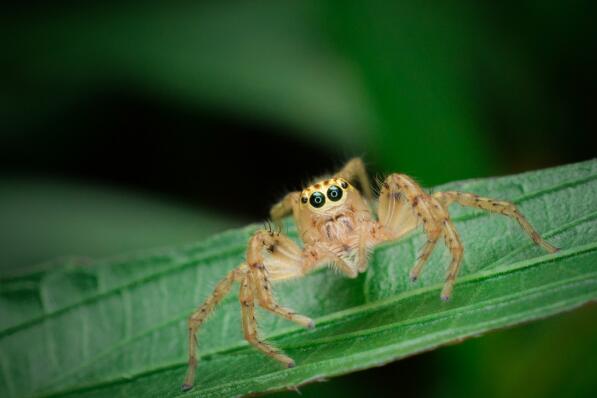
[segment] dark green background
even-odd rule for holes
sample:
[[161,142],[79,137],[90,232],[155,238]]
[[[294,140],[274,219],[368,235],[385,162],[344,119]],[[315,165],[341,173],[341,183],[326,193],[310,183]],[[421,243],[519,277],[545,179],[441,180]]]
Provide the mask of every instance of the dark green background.
[[[596,155],[591,140],[596,125],[594,106],[597,38],[591,1],[443,2],[228,1],[224,2],[100,2],[77,6],[67,3],[32,3],[5,9],[0,16],[2,47],[0,108],[0,273],[9,274],[66,255],[97,257],[200,239],[217,231],[266,218],[269,206],[290,189],[296,189],[315,175],[331,171],[352,155],[363,155],[373,175],[399,171],[411,174],[426,186],[457,179],[507,174],[587,159]],[[494,334],[375,369],[302,388],[303,396],[354,396],[372,395],[527,397],[595,396],[595,309],[591,307],[545,321]]]

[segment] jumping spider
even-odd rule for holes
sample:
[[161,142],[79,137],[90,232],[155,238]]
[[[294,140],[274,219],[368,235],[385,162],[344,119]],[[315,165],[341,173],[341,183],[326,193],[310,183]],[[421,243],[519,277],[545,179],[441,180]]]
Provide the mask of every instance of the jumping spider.
[[[448,205],[455,203],[505,215],[516,220],[535,243],[551,253],[559,250],[544,240],[512,203],[455,191],[427,193],[411,178],[403,174],[391,174],[381,183],[378,204],[377,218],[373,216],[369,204],[372,200],[372,191],[362,160],[356,158],[351,160],[335,175],[309,186],[300,192],[291,192],[271,208],[270,217],[279,227],[284,216],[292,213],[304,245],[302,249],[294,241],[280,233],[265,229],[257,231],[248,242],[246,261],[220,281],[213,292],[188,320],[188,336],[189,352],[188,369],[181,389],[188,390],[193,386],[197,361],[196,352],[197,348],[196,333],[207,317],[230,290],[234,281],[240,282],[240,300],[244,335],[247,341],[261,351],[289,368],[296,365],[292,359],[262,340],[258,335],[255,317],[255,303],[273,313],[307,328],[314,328],[314,321],[278,304],[272,294],[272,282],[302,277],[314,269],[330,263],[351,279],[367,269],[368,254],[374,246],[382,242],[399,239],[418,226],[422,226],[427,238],[416,263],[410,273],[411,280],[415,281],[439,239],[443,238],[452,258],[440,298],[446,302],[450,297],[463,255],[463,245],[448,212]],[[365,199],[351,183],[355,181],[359,182]]]

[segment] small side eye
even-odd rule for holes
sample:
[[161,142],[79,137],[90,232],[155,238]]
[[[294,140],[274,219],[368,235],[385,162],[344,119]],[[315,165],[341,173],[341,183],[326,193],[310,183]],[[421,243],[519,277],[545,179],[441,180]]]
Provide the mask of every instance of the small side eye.
[[346,181],[342,181],[341,183],[341,187],[344,189],[346,189],[348,187],[348,183]]
[[320,192],[314,192],[310,197],[309,201],[311,205],[315,208],[319,208],[323,206],[325,203],[325,196]]
[[301,202],[304,204],[306,204],[308,200],[308,198],[304,196],[302,197],[301,198]]
[[337,186],[333,185],[328,188],[327,193],[327,197],[332,201],[337,201],[341,199],[343,195],[343,191]]

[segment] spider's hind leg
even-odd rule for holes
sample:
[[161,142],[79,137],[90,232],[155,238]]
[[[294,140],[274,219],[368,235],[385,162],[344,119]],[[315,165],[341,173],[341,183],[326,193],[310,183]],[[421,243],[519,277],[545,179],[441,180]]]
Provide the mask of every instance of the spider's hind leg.
[[479,196],[474,194],[454,191],[448,191],[446,192],[436,192],[433,196],[441,202],[443,206],[447,209],[450,204],[457,203],[463,206],[478,208],[489,212],[501,214],[516,220],[522,228],[536,244],[540,246],[549,253],[556,253],[559,249],[545,241],[513,203]]
[[217,284],[212,294],[206,300],[188,319],[188,345],[189,353],[188,366],[184,381],[182,385],[182,390],[185,391],[191,389],[194,383],[196,367],[197,367],[197,350],[198,346],[196,333],[207,318],[213,311],[217,305],[229,292],[234,281],[240,279],[244,271],[242,266],[232,271],[223,279]]

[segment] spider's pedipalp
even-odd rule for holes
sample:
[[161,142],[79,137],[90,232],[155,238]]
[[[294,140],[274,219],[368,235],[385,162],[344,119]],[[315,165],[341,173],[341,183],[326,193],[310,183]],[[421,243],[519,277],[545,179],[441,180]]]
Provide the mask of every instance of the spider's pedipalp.
[[369,249],[370,249],[368,242],[370,237],[370,229],[366,228],[361,228],[358,238],[358,259],[357,268],[359,273],[365,272],[368,266]]
[[277,315],[281,316],[302,326],[309,329],[314,327],[314,321],[306,316],[301,315],[290,309],[282,306],[277,303],[273,296],[271,280],[268,276],[268,272],[263,264],[254,264],[250,270],[254,287],[254,291],[258,302],[261,307]]
[[327,263],[334,266],[336,270],[340,271],[342,273],[347,277],[352,279],[358,277],[358,268],[351,262],[349,260],[342,257],[342,253],[344,249],[341,245],[333,244],[326,244],[318,242],[310,245],[306,245],[306,250],[311,254],[312,258],[311,262],[314,264],[323,264]]

